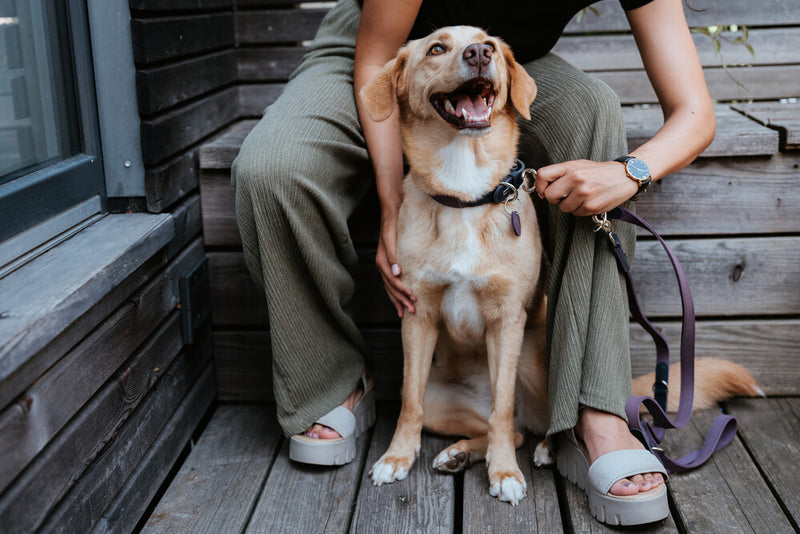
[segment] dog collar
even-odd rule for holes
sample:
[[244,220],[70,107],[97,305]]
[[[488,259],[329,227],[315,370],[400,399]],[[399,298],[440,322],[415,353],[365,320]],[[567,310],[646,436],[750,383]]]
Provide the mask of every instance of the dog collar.
[[509,173],[494,189],[475,199],[470,201],[464,201],[456,197],[445,195],[431,195],[432,199],[446,206],[456,208],[463,208],[474,207],[492,203],[504,203],[515,194],[515,191],[522,187],[525,183],[526,178],[525,173],[526,169],[524,164],[521,160],[516,159],[515,163]]
[[519,192],[526,184],[526,178],[529,173],[535,178],[536,172],[532,169],[527,169],[522,161],[517,159],[509,173],[494,189],[471,201],[464,201],[456,197],[445,195],[431,195],[432,199],[448,207],[459,208],[475,207],[491,203],[504,203],[504,208],[511,218],[512,228],[516,236],[521,236],[521,223],[518,211],[509,210],[508,204],[518,199]]

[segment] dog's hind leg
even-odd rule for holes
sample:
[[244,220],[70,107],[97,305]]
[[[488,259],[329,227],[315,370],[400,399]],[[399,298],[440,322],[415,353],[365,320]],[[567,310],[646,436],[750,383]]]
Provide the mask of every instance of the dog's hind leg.
[[[433,462],[432,468],[447,472],[457,472],[470,465],[484,460],[486,456],[489,428],[488,417],[492,401],[488,389],[488,371],[474,376],[474,380],[466,380],[472,385],[467,385],[463,380],[459,383],[453,383],[440,376],[439,370],[435,365],[432,370],[424,403],[424,427],[427,431],[446,436],[462,436],[467,438],[452,444],[438,454]],[[515,433],[515,447],[521,447],[524,441],[522,434]]]

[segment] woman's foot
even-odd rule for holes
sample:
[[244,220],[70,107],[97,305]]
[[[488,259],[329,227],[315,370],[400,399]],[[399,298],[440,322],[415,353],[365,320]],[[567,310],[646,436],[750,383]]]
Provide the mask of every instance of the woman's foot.
[[[584,442],[591,463],[604,454],[618,450],[629,449],[644,449],[643,445],[631,433],[625,421],[616,415],[587,407],[580,411],[578,423],[575,428],[576,435]],[[610,495],[627,496],[652,490],[664,483],[663,476],[659,473],[642,473],[629,478],[618,480],[609,491]]]
[[[315,439],[337,439],[341,437],[339,433],[329,427],[316,423],[306,430],[303,434],[307,437]],[[364,388],[363,381],[359,380],[357,386],[341,405],[350,411],[353,412],[356,405],[364,394]]]

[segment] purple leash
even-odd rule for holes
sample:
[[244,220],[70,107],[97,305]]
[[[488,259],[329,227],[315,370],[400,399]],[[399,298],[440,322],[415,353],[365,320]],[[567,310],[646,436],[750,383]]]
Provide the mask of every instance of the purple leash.
[[[733,416],[722,414],[715,419],[701,448],[678,459],[671,459],[659,445],[667,429],[681,428],[688,423],[692,410],[694,387],[695,319],[694,306],[688,282],[684,272],[677,258],[658,233],[643,219],[627,209],[619,207],[601,216],[592,217],[598,228],[606,233],[610,241],[612,251],[626,280],[631,313],[637,321],[652,337],[656,347],[656,378],[654,386],[654,396],[631,396],[628,400],[626,406],[629,427],[661,461],[670,473],[682,472],[702,465],[712,454],[728,445],[736,435],[737,421]],[[674,420],[670,419],[666,412],[669,366],[669,350],[666,340],[642,312],[635,290],[628,262],[617,235],[612,231],[609,218],[635,224],[651,233],[660,243],[670,259],[679,285],[682,304],[681,363],[681,391],[678,410]],[[652,417],[652,422],[641,419],[641,406],[646,408]]]

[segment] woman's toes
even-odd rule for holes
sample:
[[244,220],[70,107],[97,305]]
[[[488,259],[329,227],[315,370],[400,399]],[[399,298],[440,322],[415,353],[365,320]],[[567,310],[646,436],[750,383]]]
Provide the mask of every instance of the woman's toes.
[[610,494],[620,496],[625,496],[634,495],[640,492],[640,488],[639,484],[633,482],[627,479],[623,479],[618,481],[613,485],[609,491]]
[[338,433],[330,428],[319,424],[315,424],[307,430],[304,434],[307,437],[315,439],[335,439],[341,437]]

